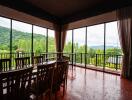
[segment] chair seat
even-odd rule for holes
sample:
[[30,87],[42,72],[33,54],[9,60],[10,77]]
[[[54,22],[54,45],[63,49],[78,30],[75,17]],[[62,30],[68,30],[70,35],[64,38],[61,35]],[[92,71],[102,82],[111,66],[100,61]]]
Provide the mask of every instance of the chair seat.
[[28,88],[28,90],[24,90],[23,92],[23,88],[22,90],[18,90],[21,92],[15,93],[15,90],[13,94],[13,92],[8,94],[3,94],[2,98],[0,98],[0,100],[29,100],[30,98],[30,93]]
[[43,93],[47,91],[49,87],[49,83],[46,81],[41,81],[37,83],[37,82],[32,83],[31,90],[33,94],[37,94],[38,95]]
[[31,81],[31,75],[33,67],[28,67],[30,68],[25,68],[17,70],[9,71],[0,73],[0,100],[29,100],[30,98]]
[[53,85],[52,89],[52,93],[57,93],[55,92],[60,90],[60,84],[53,84],[52,87]]

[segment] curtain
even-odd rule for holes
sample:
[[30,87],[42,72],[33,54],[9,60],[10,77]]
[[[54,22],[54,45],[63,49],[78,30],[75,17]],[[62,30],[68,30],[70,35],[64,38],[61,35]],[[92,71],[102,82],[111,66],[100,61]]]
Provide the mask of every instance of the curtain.
[[62,27],[62,33],[61,31],[62,36],[61,34],[62,38],[61,36],[62,41],[61,48],[61,52],[63,52],[66,39],[66,37],[68,25]]
[[59,45],[60,42],[60,38],[59,40],[60,36],[60,26],[58,25],[54,25],[55,33],[55,40],[56,48],[56,52],[60,52],[61,51],[60,48],[60,43]]
[[124,55],[123,55],[122,70],[122,74],[121,72],[122,77],[130,79],[132,79],[132,68],[131,59],[132,61],[131,56],[131,42],[132,26],[132,7],[125,7],[127,8],[122,8],[118,10],[117,11],[118,28],[119,33],[119,37],[122,50]]
[[57,55],[57,59],[61,59],[62,55],[62,54],[64,47],[66,36],[67,26],[64,26],[62,27],[58,25],[54,25],[55,33],[55,37],[56,49]]
[[61,45],[60,47],[61,43],[60,34],[61,30],[59,25],[54,25],[55,33],[55,40],[56,48],[57,56],[57,60],[61,59],[61,54],[60,56],[61,49]]

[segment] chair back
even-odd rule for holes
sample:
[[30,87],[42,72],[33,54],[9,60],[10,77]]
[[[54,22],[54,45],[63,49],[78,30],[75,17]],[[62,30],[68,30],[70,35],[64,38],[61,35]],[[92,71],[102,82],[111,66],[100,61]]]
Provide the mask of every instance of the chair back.
[[70,61],[70,57],[66,56],[62,56],[63,60],[67,60]]
[[34,63],[35,64],[42,64],[43,62],[43,56],[35,56],[33,57]]
[[56,67],[54,72],[53,85],[53,92],[55,92],[59,90],[60,86],[65,79],[67,78],[68,68],[68,61],[64,61],[66,60],[62,61],[57,61],[56,63]]
[[44,53],[39,55],[43,56],[43,62],[45,62],[46,61],[47,55],[48,54]]
[[30,57],[24,57],[20,58],[15,58],[16,68],[17,69],[19,69],[27,67],[30,65]]
[[0,73],[0,98],[3,100],[29,100],[30,91],[31,85],[31,81],[32,69],[34,68],[30,67],[28,68],[26,68],[17,70],[4,72]]
[[3,71],[7,71],[11,69],[11,59],[0,59],[0,72]]
[[58,77],[59,84],[61,84],[63,80],[65,80],[66,77],[67,79],[68,67],[68,61],[66,60],[64,61],[62,61],[58,62],[60,61],[57,62],[58,74],[59,74]]
[[42,93],[44,93],[47,89],[51,89],[52,88],[53,74],[54,74],[55,62],[53,63],[38,65],[37,68],[37,83],[39,94]]

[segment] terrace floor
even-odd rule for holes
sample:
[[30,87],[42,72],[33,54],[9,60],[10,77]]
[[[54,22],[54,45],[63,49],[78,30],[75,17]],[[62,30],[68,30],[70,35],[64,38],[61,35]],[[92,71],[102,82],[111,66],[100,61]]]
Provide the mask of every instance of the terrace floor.
[[[121,74],[121,70],[119,69],[117,70],[114,68],[105,67],[104,71],[102,66],[97,66],[90,64],[92,65],[86,65],[86,68],[89,69],[100,71],[102,71],[103,73],[103,71],[108,73],[120,75]],[[76,63],[76,65],[74,66],[83,67],[85,68],[85,64]]]
[[[57,94],[57,100],[132,100],[132,81],[129,81],[125,79],[120,78],[120,77],[121,76],[117,75],[106,73],[101,72],[87,69],[81,68],[76,67],[73,72],[71,71],[73,70],[69,69],[68,77],[68,81],[67,90],[64,97],[62,95],[62,88]],[[54,100],[54,95],[52,99],[53,100]]]

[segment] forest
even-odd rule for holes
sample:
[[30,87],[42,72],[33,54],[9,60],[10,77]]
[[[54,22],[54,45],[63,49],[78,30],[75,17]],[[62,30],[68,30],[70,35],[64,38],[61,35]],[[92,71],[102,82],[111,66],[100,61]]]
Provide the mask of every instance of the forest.
[[[15,30],[12,30],[12,52],[16,52],[20,50],[20,51],[25,52],[31,52],[31,41],[32,33],[28,33]],[[10,51],[10,29],[3,27],[0,26],[0,53],[5,53]],[[41,34],[35,33],[33,35],[33,51],[37,53],[46,52],[46,36]],[[96,54],[103,54],[103,52],[104,52],[102,48],[95,48],[87,47],[87,52],[91,57],[95,55]],[[48,52],[54,52],[56,51],[55,46],[55,41],[54,37],[48,37]],[[121,49],[119,48],[107,48],[106,46],[106,54],[113,55],[121,55],[122,53]],[[75,54],[76,53],[85,53],[85,45],[81,46],[78,45],[78,43],[74,43],[73,46]],[[72,44],[71,42],[67,42],[69,43],[65,44],[64,52],[69,53],[71,53]]]
[[[27,53],[31,53],[31,49],[32,33],[29,33],[16,30],[13,29],[12,32],[12,53],[20,52]],[[10,36],[10,30],[11,29],[0,26],[0,53],[9,53],[10,51],[10,41],[11,43]],[[33,52],[36,53],[40,54],[41,53],[46,52],[46,41],[47,37],[44,35],[38,33],[34,33],[33,36]],[[104,52],[104,51],[101,46],[100,48],[98,45],[98,48],[87,47],[87,63],[95,64],[96,57],[96,54],[103,54]],[[85,45],[83,45],[79,46],[78,43],[73,43],[74,53],[76,53],[76,62],[80,63],[80,62],[84,63],[85,62],[84,58],[85,58],[84,52],[85,54]],[[110,56],[110,55],[114,55],[114,56],[118,55],[122,55],[122,52],[120,48],[112,47],[106,47],[106,49],[105,53]],[[55,41],[54,37],[48,37],[48,52],[55,52],[56,50]],[[64,51],[66,53],[71,53],[72,51],[72,44],[71,42],[67,42],[69,43],[65,44]],[[98,58],[99,61],[103,62],[103,58]],[[81,59],[81,54],[79,53],[82,53],[82,57]]]
[[[15,30],[12,30],[12,52],[14,52],[14,53],[19,51],[27,53],[31,52],[31,44],[32,38],[31,40],[32,36],[32,33],[28,33]],[[10,51],[10,29],[3,27],[0,26],[0,53],[9,53]],[[36,53],[46,52],[46,36],[44,35],[34,33],[33,36],[33,51]],[[55,45],[54,38],[52,37],[48,37],[48,51],[51,52],[55,52]]]

